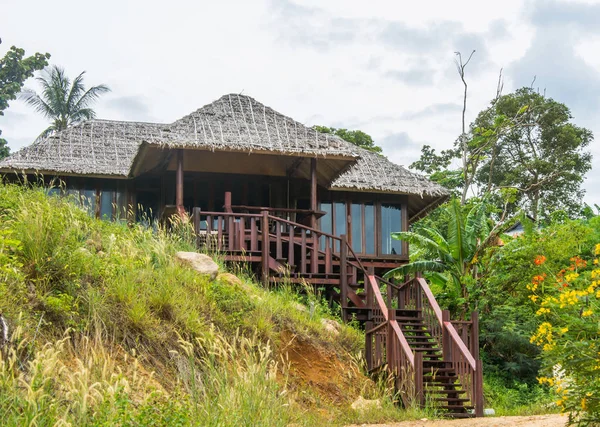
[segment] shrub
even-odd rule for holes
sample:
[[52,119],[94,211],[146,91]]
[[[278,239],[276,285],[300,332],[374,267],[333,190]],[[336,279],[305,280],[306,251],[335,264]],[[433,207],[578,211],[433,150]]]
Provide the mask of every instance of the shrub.
[[528,288],[531,292],[529,297],[538,307],[536,314],[540,321],[537,329],[531,337],[531,342],[540,347],[545,374],[538,381],[555,389],[559,396],[557,403],[562,411],[570,413],[569,422],[580,426],[597,425],[600,421],[600,271],[599,261],[600,251],[600,244],[596,244],[592,256],[587,259],[574,255],[568,267],[557,272],[544,268],[546,258],[542,253],[536,257],[536,263],[541,270],[533,276]]

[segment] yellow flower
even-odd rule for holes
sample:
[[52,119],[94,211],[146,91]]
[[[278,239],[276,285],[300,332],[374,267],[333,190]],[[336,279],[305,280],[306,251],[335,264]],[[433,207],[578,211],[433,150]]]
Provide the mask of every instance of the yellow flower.
[[570,273],[566,275],[565,274],[565,279],[567,282],[571,282],[580,276],[579,275],[579,274],[575,272],[574,273]]
[[581,407],[584,411],[586,408],[586,398],[582,398],[581,401]]
[[536,302],[539,297],[536,295],[530,295],[529,298],[534,302]]
[[598,244],[596,244],[595,249],[595,253],[596,255],[600,255],[600,243]]
[[593,313],[594,312],[590,309],[586,309],[588,310],[583,311],[582,316],[584,317],[591,316]]
[[550,309],[542,307],[543,308],[538,309],[538,312],[537,310],[536,315],[542,315],[546,313],[550,313]]

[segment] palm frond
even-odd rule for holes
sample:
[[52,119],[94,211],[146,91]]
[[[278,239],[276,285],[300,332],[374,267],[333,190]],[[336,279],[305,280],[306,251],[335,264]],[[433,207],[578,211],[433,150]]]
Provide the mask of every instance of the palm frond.
[[437,243],[433,240],[427,237],[417,233],[413,232],[396,232],[392,234],[392,238],[408,242],[410,244],[416,245],[435,252],[438,253],[444,252],[444,248]]
[[465,233],[461,207],[457,200],[453,200],[448,207],[448,212],[450,215],[450,220],[448,224],[448,242],[450,247],[450,251],[453,257],[462,269],[464,264],[464,235]]
[[25,102],[28,105],[32,106],[35,110],[43,115],[48,118],[53,118],[55,113],[51,105],[50,105],[36,93],[32,90],[28,89],[24,89],[19,95],[19,98]]
[[79,99],[73,108],[75,112],[80,109],[86,108],[94,101],[98,99],[101,94],[105,93],[110,92],[110,88],[105,85],[97,85],[99,86],[94,86],[87,90]]
[[438,261],[422,260],[424,261],[415,261],[401,266],[391,270],[384,274],[384,278],[402,276],[412,274],[419,272],[427,271],[432,272],[443,272],[447,269],[446,265]]
[[83,78],[85,70],[74,79],[67,96],[66,103],[67,108],[72,112],[77,111],[76,107],[77,103],[81,98],[82,95],[85,91],[85,87],[83,83]]

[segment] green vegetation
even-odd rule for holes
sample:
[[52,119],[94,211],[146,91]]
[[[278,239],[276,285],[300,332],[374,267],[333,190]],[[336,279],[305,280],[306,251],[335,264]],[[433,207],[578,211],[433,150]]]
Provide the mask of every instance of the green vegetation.
[[318,132],[330,134],[334,134],[347,141],[357,146],[378,154],[382,154],[383,149],[375,144],[371,136],[360,130],[350,130],[342,128],[336,128],[316,125],[314,127]]
[[[586,149],[593,140],[592,132],[571,122],[573,118],[568,107],[529,88],[522,88],[513,93],[496,97],[487,108],[481,111],[466,133],[459,138],[453,146],[437,154],[434,148],[424,145],[420,159],[410,166],[427,174],[435,181],[462,195],[461,202],[465,203],[468,193],[492,199],[501,211],[510,216],[522,210],[534,218],[548,219],[555,210],[563,210],[572,216],[580,214],[583,191],[581,187],[584,175],[591,169],[591,155]],[[463,159],[462,167],[455,169],[450,168],[452,160]]]
[[41,135],[45,135],[65,129],[70,125],[75,124],[81,121],[95,118],[96,114],[91,105],[103,94],[110,91],[109,87],[103,84],[86,89],[83,82],[85,71],[81,73],[72,81],[66,75],[63,68],[56,66],[52,66],[41,76],[36,79],[42,87],[41,96],[31,90],[24,90],[20,96],[26,103],[53,122]]
[[[337,335],[323,327],[323,319],[337,320],[319,296],[309,292],[301,296],[289,287],[268,291],[253,283],[251,276],[240,270],[211,281],[175,261],[175,251],[192,249],[187,224],[176,224],[176,232],[149,229],[137,224],[112,223],[89,218],[85,209],[60,197],[48,196],[42,188],[0,183],[0,311],[10,326],[11,336],[0,352],[0,410],[4,425],[152,425],[163,426],[212,425],[310,425],[381,422],[428,416],[427,412],[399,408],[385,379],[378,384],[367,378],[357,360],[364,341],[362,333],[348,325],[340,325]],[[380,399],[382,407],[361,412],[350,409],[350,403],[361,395],[367,399]]]
[[[34,72],[42,69],[47,65],[47,61],[51,56],[47,53],[45,54],[37,53],[29,57],[25,57],[25,50],[12,46],[2,59],[0,57],[0,116],[4,116],[4,110],[9,107],[9,102],[14,100],[28,78],[32,77]],[[9,155],[9,148],[5,139],[0,138],[0,159]],[[0,129],[0,137],[2,132]]]

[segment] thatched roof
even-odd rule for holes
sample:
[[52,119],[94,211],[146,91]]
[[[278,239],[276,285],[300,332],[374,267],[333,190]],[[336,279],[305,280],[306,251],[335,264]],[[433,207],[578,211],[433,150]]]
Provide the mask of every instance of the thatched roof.
[[107,176],[126,178],[131,176],[134,162],[141,146],[157,146],[169,148],[191,148],[218,151],[258,152],[294,156],[313,156],[331,159],[345,159],[346,165],[353,164],[349,167],[339,169],[340,174],[331,184],[331,190],[348,190],[405,194],[419,197],[424,200],[418,205],[428,206],[430,201],[438,201],[446,197],[448,193],[446,189],[378,155],[357,147],[334,135],[321,133],[273,110],[248,96],[229,94],[170,124],[161,124],[97,120],[90,120],[71,127],[52,136],[39,140],[17,152],[0,162],[0,171],[34,171],[64,174]]
[[147,123],[100,120],[95,119],[80,123],[48,137],[40,139],[6,158],[0,162],[0,171],[9,171],[7,170],[50,172],[63,175],[69,174],[122,177],[127,177],[142,141],[152,141],[157,143],[163,140],[168,131],[168,125]]
[[247,152],[260,151],[290,155],[296,154],[332,157],[339,156],[354,159],[358,157],[356,147],[350,146],[338,136],[321,133],[282,114],[248,96],[228,94],[169,125],[171,135],[167,143],[170,146],[186,148],[191,147],[201,147],[221,151],[242,151]]

